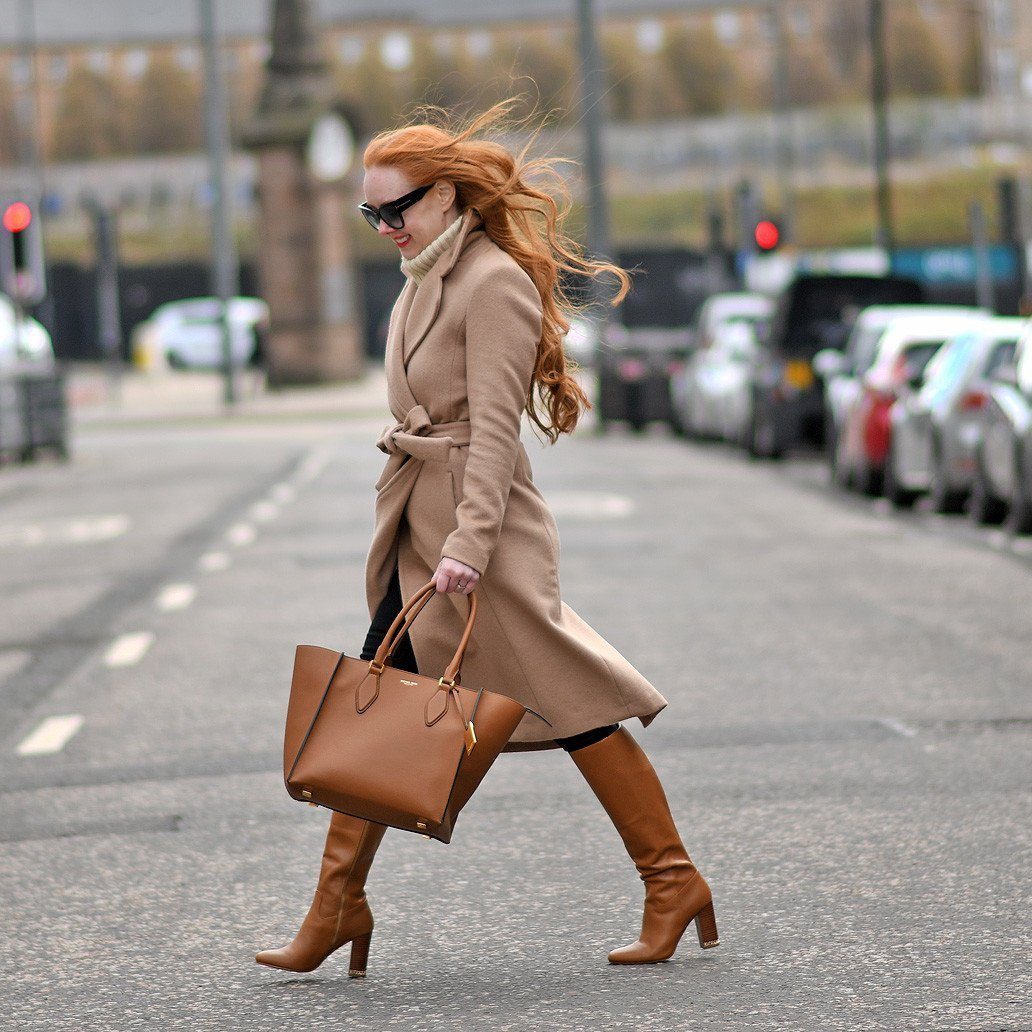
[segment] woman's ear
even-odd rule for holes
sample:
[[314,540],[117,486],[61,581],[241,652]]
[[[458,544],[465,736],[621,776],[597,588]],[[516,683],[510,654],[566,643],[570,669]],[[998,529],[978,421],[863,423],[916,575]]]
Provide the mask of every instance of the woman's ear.
[[440,179],[435,184],[435,190],[442,207],[442,211],[446,212],[455,204],[457,193],[454,183],[446,179]]

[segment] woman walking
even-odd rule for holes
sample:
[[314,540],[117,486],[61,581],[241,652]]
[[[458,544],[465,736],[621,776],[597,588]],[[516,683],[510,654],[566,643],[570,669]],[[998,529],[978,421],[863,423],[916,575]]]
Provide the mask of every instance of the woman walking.
[[[371,623],[361,658],[371,660],[404,600],[433,578],[438,590],[394,651],[392,665],[418,673],[445,669],[466,623],[469,592],[477,590],[478,618],[462,664],[463,684],[486,686],[529,708],[503,752],[565,749],[614,823],[646,889],[639,938],[607,954],[613,964],[655,963],[670,958],[692,920],[703,948],[718,945],[711,890],[684,848],[659,779],[647,756],[620,721],[636,716],[646,727],[668,702],[620,653],[560,598],[558,527],[536,485],[519,431],[524,410],[554,445],[560,434],[572,432],[588,399],[566,368],[562,340],[573,305],[561,289],[560,272],[615,277],[621,284],[614,305],[626,295],[630,277],[615,265],[590,260],[563,232],[564,215],[551,195],[527,182],[533,174],[549,176],[563,190],[555,165],[530,160],[480,136],[513,107],[505,101],[459,130],[417,123],[375,137],[364,152],[364,213],[371,227],[397,244],[407,281],[392,311],[386,351],[388,403],[397,422],[384,430],[376,445],[389,456],[376,486],[375,525],[364,576]],[[256,954],[258,963],[294,971],[311,971],[340,946],[352,942],[350,975],[364,976],[373,924],[364,884],[386,826],[333,811],[314,900],[295,938],[285,947]]]

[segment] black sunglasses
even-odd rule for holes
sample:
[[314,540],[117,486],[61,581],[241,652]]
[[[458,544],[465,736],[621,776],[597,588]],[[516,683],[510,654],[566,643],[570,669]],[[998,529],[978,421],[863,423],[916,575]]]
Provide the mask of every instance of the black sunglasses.
[[404,228],[404,220],[402,212],[416,203],[431,189],[434,183],[420,187],[392,201],[385,202],[378,208],[367,203],[359,204],[359,209],[373,229],[378,229],[381,220],[392,229],[397,230]]

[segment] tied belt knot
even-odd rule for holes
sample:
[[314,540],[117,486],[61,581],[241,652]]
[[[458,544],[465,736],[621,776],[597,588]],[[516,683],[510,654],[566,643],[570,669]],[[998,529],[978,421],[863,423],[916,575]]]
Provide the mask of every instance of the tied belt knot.
[[382,451],[389,454],[405,452],[418,459],[448,462],[450,447],[470,444],[470,420],[462,420],[432,424],[424,406],[416,405],[408,411],[402,421],[386,427],[375,444]]

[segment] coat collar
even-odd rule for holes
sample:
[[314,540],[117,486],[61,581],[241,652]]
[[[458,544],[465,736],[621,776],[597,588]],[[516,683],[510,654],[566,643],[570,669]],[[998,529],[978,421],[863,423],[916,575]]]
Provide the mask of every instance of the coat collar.
[[407,366],[438,315],[443,289],[443,281],[456,265],[470,236],[476,236],[476,231],[483,226],[483,220],[478,210],[471,207],[464,213],[457,236],[450,246],[437,260],[418,284],[410,279],[405,290],[411,293],[411,303],[404,323],[403,338],[403,365]]

